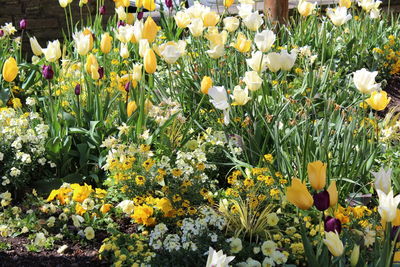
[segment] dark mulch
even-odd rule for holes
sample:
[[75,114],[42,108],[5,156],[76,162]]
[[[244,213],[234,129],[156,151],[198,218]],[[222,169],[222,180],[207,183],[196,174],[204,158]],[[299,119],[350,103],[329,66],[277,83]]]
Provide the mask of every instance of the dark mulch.
[[391,77],[387,80],[387,86],[382,90],[386,91],[391,100],[385,110],[378,112],[377,111],[378,115],[383,117],[389,112],[394,109],[397,113],[398,112],[400,111],[400,76],[396,75]]
[[17,266],[19,267],[24,266],[58,267],[77,266],[97,266],[95,267],[109,266],[110,265],[98,259],[97,247],[83,247],[79,244],[67,243],[68,247],[61,255],[57,251],[61,245],[55,245],[55,249],[50,251],[32,252],[28,252],[24,245],[31,243],[26,237],[16,237],[10,238],[0,237],[0,242],[6,242],[12,246],[9,250],[0,252],[0,266],[8,267]]

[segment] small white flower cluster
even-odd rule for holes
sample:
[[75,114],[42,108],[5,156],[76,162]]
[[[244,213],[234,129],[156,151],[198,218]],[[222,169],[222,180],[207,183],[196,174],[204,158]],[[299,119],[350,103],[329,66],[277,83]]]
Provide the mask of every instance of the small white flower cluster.
[[162,248],[170,252],[182,249],[186,250],[197,251],[198,247],[196,244],[196,240],[200,237],[209,237],[212,243],[218,241],[218,233],[211,231],[214,229],[222,230],[225,226],[226,222],[224,218],[216,213],[212,208],[207,206],[199,209],[199,217],[195,219],[190,218],[186,218],[182,221],[182,225],[180,228],[179,234],[168,234],[168,229],[164,223],[157,224],[150,234],[149,245],[157,250]]
[[32,170],[35,167],[30,165],[35,164],[44,165],[48,162],[45,156],[45,145],[48,135],[49,126],[45,124],[39,114],[34,112],[21,114],[10,108],[0,109],[0,125],[2,126],[0,129],[0,147],[3,152],[6,151],[6,158],[4,153],[0,153],[0,160],[6,167],[0,171],[0,175],[2,178],[2,185],[5,186],[10,183],[10,178],[16,179],[24,174],[21,168],[28,167]]
[[5,25],[0,27],[0,30],[2,30],[4,35],[2,36],[0,36],[0,40],[3,37],[14,35],[15,32],[17,32],[16,28],[14,27],[12,23],[5,23]]
[[166,122],[173,116],[177,113],[177,118],[181,123],[185,123],[186,119],[186,118],[182,116],[181,109],[181,107],[179,103],[168,98],[160,103],[158,106],[154,105],[153,105],[149,111],[149,117],[153,118],[158,125],[161,126]]

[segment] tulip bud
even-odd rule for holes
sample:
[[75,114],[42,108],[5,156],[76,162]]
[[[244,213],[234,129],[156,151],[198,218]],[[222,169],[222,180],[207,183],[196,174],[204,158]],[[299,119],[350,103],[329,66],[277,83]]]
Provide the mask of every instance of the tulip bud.
[[334,207],[338,202],[338,193],[336,185],[336,181],[332,181],[327,190],[329,194],[330,203],[330,207]]
[[154,11],[156,7],[155,5],[155,1],[153,0],[143,0],[143,7],[149,11]]
[[105,15],[106,11],[106,7],[104,5],[100,7],[99,10],[99,14],[101,15]]
[[150,74],[152,74],[156,71],[157,65],[157,60],[155,54],[152,49],[148,48],[145,53],[144,58],[144,67],[146,72]]
[[98,67],[97,69],[96,66],[92,65],[91,68],[91,76],[93,80],[98,80],[100,77],[100,75],[98,71]]
[[31,37],[29,38],[30,42],[31,48],[33,52],[36,56],[39,56],[43,54],[42,49],[36,38],[37,37]]
[[326,183],[326,164],[320,161],[315,161],[317,162],[312,162],[307,165],[308,174],[311,186],[316,190],[320,190],[324,188]]
[[101,50],[104,54],[108,54],[111,50],[112,46],[112,39],[113,39],[109,34],[108,32],[107,32],[103,34],[102,37],[100,46]]
[[128,94],[129,93],[131,85],[131,82],[127,82],[125,85],[125,90]]
[[327,216],[324,221],[324,228],[326,232],[335,232],[335,231],[339,233],[341,232],[341,223],[339,219],[329,216]]
[[165,4],[167,8],[171,9],[173,6],[173,1],[171,0],[165,0]]
[[104,68],[102,67],[101,66],[98,70],[99,75],[99,79],[102,79],[104,76]]
[[54,75],[54,71],[52,70],[52,66],[50,65],[43,65],[42,70],[42,74],[45,79],[49,80],[53,79]]
[[229,8],[234,2],[234,0],[224,0],[223,3],[226,8]]
[[0,38],[4,36],[4,30],[0,29]]
[[21,30],[25,30],[27,27],[27,20],[26,19],[22,19],[19,23],[19,26]]
[[209,89],[213,86],[213,82],[211,78],[208,76],[204,76],[201,82],[201,92],[204,94],[208,94]]
[[317,193],[316,193],[313,195],[314,203],[315,206],[318,210],[323,211],[329,208],[330,204],[329,194],[328,191],[324,190],[324,191]]
[[350,261],[351,267],[355,267],[357,264],[359,259],[360,251],[360,246],[356,244],[355,244],[352,252],[350,257]]
[[391,100],[391,98],[389,97],[387,97],[387,93],[384,91],[379,91],[381,92],[374,91],[373,93],[372,91],[370,98],[369,97],[366,101],[369,106],[373,109],[379,111],[381,111],[385,109]]
[[81,85],[78,83],[75,87],[75,95],[79,96],[81,93]]
[[146,20],[143,27],[142,37],[143,39],[147,39],[149,42],[150,43],[154,42],[155,39],[158,31],[158,27],[157,25],[151,17],[149,15]]
[[16,60],[12,57],[8,58],[10,59],[7,59],[3,66],[3,70],[2,75],[3,75],[3,79],[8,82],[12,82],[16,77],[18,73],[18,68]]
[[140,11],[142,12],[138,12],[137,17],[138,20],[141,20],[143,18],[144,12]]
[[129,118],[132,114],[132,113],[136,111],[137,107],[137,105],[135,101],[132,101],[128,103],[127,108],[127,114]]

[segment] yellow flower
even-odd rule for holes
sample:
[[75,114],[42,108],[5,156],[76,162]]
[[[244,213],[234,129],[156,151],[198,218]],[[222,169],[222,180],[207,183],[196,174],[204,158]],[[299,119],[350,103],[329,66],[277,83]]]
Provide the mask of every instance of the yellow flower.
[[150,74],[152,74],[156,71],[157,65],[157,60],[154,52],[152,49],[148,48],[145,53],[144,56],[144,67],[146,72]]
[[19,98],[13,98],[12,101],[13,107],[14,109],[18,109],[22,107],[22,104]]
[[327,190],[329,194],[330,202],[330,207],[331,207],[335,206],[338,202],[338,193],[336,185],[336,181],[332,181]]
[[220,18],[220,16],[215,12],[211,11],[203,15],[203,23],[204,27],[211,27],[215,26],[218,22]]
[[81,186],[76,184],[72,184],[71,187],[74,190],[72,199],[75,201],[80,202],[82,203],[90,194],[93,190],[91,185],[87,185],[85,182],[84,186]]
[[307,169],[310,182],[311,186],[316,190],[320,190],[324,188],[326,183],[326,164],[320,161],[316,161],[308,164]]
[[232,47],[236,48],[239,52],[244,53],[248,52],[249,51],[251,47],[252,41],[246,38],[246,36],[242,33],[240,32],[237,37],[236,43],[231,44]]
[[351,0],[339,0],[339,6],[342,7],[346,7],[348,10],[351,6]]
[[316,4],[311,3],[304,0],[300,0],[297,7],[298,11],[302,16],[306,17],[312,14],[315,8]]
[[101,211],[104,215],[106,213],[111,209],[112,205],[113,204],[103,204],[100,209],[100,213]]
[[366,101],[369,106],[373,109],[379,111],[380,111],[384,110],[389,103],[391,99],[390,96],[388,99],[387,94],[385,91],[379,91],[381,92],[374,91],[373,93],[372,91],[370,98],[369,97]]
[[16,77],[18,73],[18,68],[16,60],[12,57],[9,57],[5,62],[3,66],[3,72],[2,70],[3,79],[8,82],[12,82]]
[[294,178],[290,187],[287,188],[286,197],[289,202],[301,209],[306,210],[310,208],[313,204],[313,198],[307,189],[305,184],[301,182],[298,178]]
[[92,74],[92,69],[97,71],[99,67],[96,57],[92,54],[89,54],[86,61],[85,70],[86,68],[87,73]]
[[224,0],[223,3],[226,8],[229,8],[234,2],[234,0]]
[[143,28],[142,39],[147,39],[149,43],[150,43],[154,42],[155,39],[159,28],[152,18],[151,16],[148,16],[145,23],[144,24]]
[[204,94],[208,94],[208,90],[213,86],[213,82],[211,78],[208,76],[204,76],[201,82],[201,92]]
[[111,50],[112,46],[112,39],[113,39],[109,34],[108,32],[107,32],[103,34],[102,37],[100,46],[101,50],[104,54],[108,54]]
[[254,181],[252,179],[248,178],[246,178],[243,183],[245,185],[243,186],[249,187],[254,186]]
[[129,118],[133,113],[134,112],[137,110],[137,105],[135,101],[130,101],[127,106],[127,114]]
[[154,0],[143,0],[143,7],[148,10],[150,11],[154,11],[156,7],[155,4]]
[[327,238],[323,240],[324,244],[328,247],[328,249],[331,253],[333,255],[337,257],[341,256],[342,255],[344,251],[344,247],[342,241],[341,241],[337,232],[325,232],[325,237]]
[[135,181],[137,185],[144,185],[146,181],[145,177],[141,175],[137,175],[135,178]]
[[273,155],[271,154],[265,154],[264,156],[264,160],[268,162],[268,163],[272,163],[273,161]]
[[86,214],[86,209],[81,205],[78,203],[77,203],[75,207],[75,213],[82,216],[85,212]]
[[156,207],[162,211],[165,217],[172,217],[174,214],[174,210],[172,205],[169,199],[164,197],[165,198],[163,198],[157,202]]
[[135,221],[136,223],[145,225],[150,226],[154,225],[155,223],[155,218],[151,217],[153,214],[154,210],[152,207],[145,204],[143,205],[134,207],[134,212],[132,216],[131,216]]
[[187,27],[190,24],[191,20],[190,15],[183,11],[178,11],[174,17],[176,23],[178,27],[179,28],[183,29]]

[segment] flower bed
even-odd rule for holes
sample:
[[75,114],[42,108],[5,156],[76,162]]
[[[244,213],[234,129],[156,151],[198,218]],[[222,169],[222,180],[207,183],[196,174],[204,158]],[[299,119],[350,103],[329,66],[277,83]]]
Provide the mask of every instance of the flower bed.
[[[14,261],[20,264],[47,256],[46,264],[79,264],[125,266],[323,266],[389,266],[400,257],[397,247],[397,231],[400,224],[399,201],[399,167],[398,78],[400,54],[398,16],[380,12],[380,1],[363,0],[356,3],[344,0],[324,10],[307,1],[299,1],[297,12],[286,25],[276,24],[255,10],[253,1],[240,1],[237,14],[218,14],[198,3],[186,9],[168,0],[157,24],[151,17],[143,18],[142,9],[155,10],[154,1],[137,2],[137,14],[127,13],[129,1],[115,0],[115,16],[103,27],[104,1],[97,0],[98,11],[95,16],[73,22],[69,7],[79,1],[59,1],[66,14],[68,29],[63,42],[55,40],[42,47],[33,36],[29,36],[29,21],[20,21],[21,37],[16,37],[16,28],[10,24],[2,26],[0,32],[0,53],[2,74],[0,94],[0,204],[0,259],[6,263]],[[21,38],[29,38],[33,55],[31,60],[22,59]],[[229,8],[233,1],[224,1],[225,8]]]

